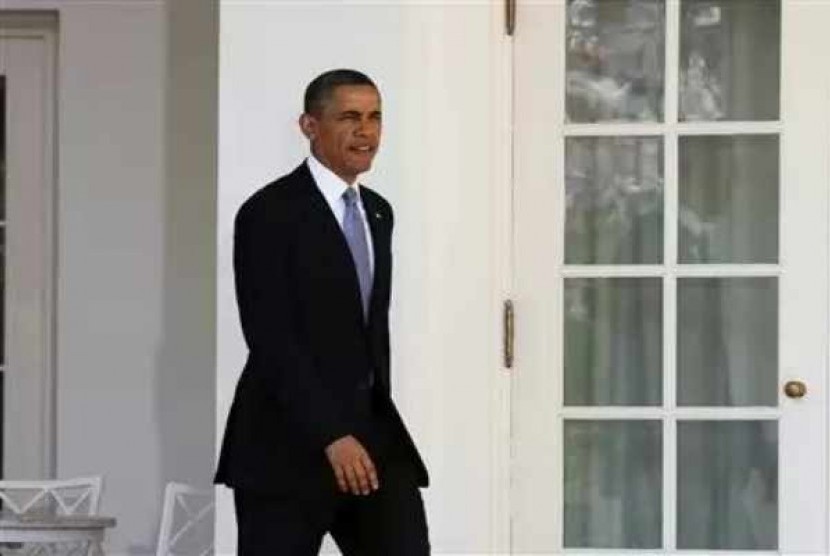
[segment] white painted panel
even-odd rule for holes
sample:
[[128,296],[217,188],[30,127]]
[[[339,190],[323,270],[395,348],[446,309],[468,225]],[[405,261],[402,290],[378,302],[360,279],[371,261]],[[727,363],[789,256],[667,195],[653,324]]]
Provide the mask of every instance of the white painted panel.
[[783,271],[781,279],[779,381],[781,387],[787,380],[804,380],[808,387],[808,395],[802,400],[790,400],[780,393],[780,404],[783,414],[780,425],[780,544],[786,554],[828,551],[828,409],[828,298],[828,274],[830,270],[830,233],[828,213],[830,206],[830,71],[820,53],[830,49],[827,26],[830,21],[830,4],[823,2],[784,2],[782,12],[782,82],[781,113],[784,126],[781,141],[781,264]]
[[[495,517],[495,455],[507,442],[497,443],[498,425],[493,408],[505,381],[499,370],[501,262],[503,231],[492,224],[506,207],[493,202],[505,196],[504,160],[495,155],[503,146],[505,127],[493,107],[506,98],[493,84],[503,46],[497,30],[501,7],[484,3],[388,3],[360,4],[348,1],[255,3],[228,0],[221,3],[220,60],[220,175],[218,238],[218,425],[220,436],[245,352],[238,325],[231,270],[232,224],[236,208],[255,189],[293,168],[307,152],[296,126],[305,84],[321,71],[336,67],[355,67],[375,78],[382,92],[385,130],[375,169],[364,181],[389,198],[396,210],[393,304],[393,394],[430,468],[433,484],[425,493],[434,552],[491,552],[507,520]],[[216,526],[219,553],[231,553],[236,543],[231,497],[221,496]]]

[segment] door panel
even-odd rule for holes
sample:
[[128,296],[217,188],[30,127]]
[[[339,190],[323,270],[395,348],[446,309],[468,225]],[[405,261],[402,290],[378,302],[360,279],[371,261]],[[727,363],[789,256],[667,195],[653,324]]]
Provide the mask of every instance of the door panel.
[[[763,0],[564,0],[519,4],[515,46],[515,281],[519,331],[513,392],[513,548],[515,552],[558,553],[571,549],[675,551],[698,550],[826,552],[827,460],[828,202],[830,139],[830,72],[817,53],[829,51],[830,3]],[[808,385],[804,398],[787,398],[782,386],[794,378]]]
[[51,212],[53,169],[52,135],[53,35],[43,29],[8,29],[0,17],[0,76],[4,83],[4,153],[3,213],[0,222],[4,266],[2,280],[3,312],[0,317],[4,321],[2,343],[3,402],[2,406],[3,448],[2,474],[5,479],[25,479],[49,478],[54,474],[53,449],[54,445],[52,361],[52,227]]

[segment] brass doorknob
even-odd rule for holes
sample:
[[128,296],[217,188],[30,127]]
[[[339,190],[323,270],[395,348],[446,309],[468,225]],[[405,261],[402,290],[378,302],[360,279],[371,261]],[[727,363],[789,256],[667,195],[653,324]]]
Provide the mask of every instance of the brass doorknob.
[[801,381],[787,381],[784,387],[784,392],[786,396],[792,399],[798,399],[802,398],[806,395],[807,389],[806,385]]

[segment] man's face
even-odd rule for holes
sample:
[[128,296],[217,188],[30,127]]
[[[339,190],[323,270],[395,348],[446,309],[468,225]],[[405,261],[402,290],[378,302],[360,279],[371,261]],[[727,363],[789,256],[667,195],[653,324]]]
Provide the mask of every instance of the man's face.
[[332,95],[324,104],[320,114],[302,114],[300,121],[301,129],[311,143],[312,152],[324,164],[336,174],[349,183],[353,183],[359,174],[368,171],[379,146],[381,131],[381,111],[379,94],[374,87],[365,85],[345,85],[335,88]]

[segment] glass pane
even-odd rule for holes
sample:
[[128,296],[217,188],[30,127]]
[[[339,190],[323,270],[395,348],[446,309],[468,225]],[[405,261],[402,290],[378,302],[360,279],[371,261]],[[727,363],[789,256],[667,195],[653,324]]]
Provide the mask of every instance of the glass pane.
[[[5,208],[6,174],[6,99],[5,95],[6,87],[5,77],[0,74],[0,218],[3,222],[0,226],[0,365],[5,366],[5,248]],[[0,413],[0,426],[2,423],[2,413]],[[2,368],[0,368],[0,375],[2,375]]]
[[779,118],[780,38],[781,10],[779,0],[683,0],[681,4],[680,87],[680,116],[682,120],[775,120]]
[[5,385],[4,386],[5,376],[4,372],[0,372],[0,480],[5,479],[5,469],[3,448],[5,444],[4,433],[5,426],[2,425],[5,421],[5,391],[4,393]]
[[566,111],[569,122],[628,121],[663,121],[665,37],[665,9],[663,0],[569,0],[567,10]]
[[750,135],[746,136],[686,136],[679,139],[679,261],[685,263],[774,263],[778,262],[779,242],[779,141],[778,135]]
[[5,225],[0,225],[0,372],[1,374],[6,364],[5,354],[5,344],[6,346],[5,335],[5,265],[6,261],[5,252],[6,244],[5,231]]
[[723,406],[777,406],[778,344],[778,286],[776,278],[764,277],[744,278],[691,278],[678,280],[678,401],[680,405]]
[[5,219],[6,176],[6,100],[5,96],[6,90],[5,76],[0,75],[0,219]]
[[[3,435],[5,416],[4,398],[5,356],[5,224],[0,229],[0,479],[4,478],[4,459],[3,448],[5,441]],[[6,86],[5,76],[0,75],[0,220],[5,220],[6,158]]]
[[6,246],[5,223],[0,226],[0,375],[6,366],[5,349],[6,344],[5,327],[5,294],[6,290],[5,285],[5,265],[6,261],[5,252]]
[[565,405],[660,405],[662,401],[662,284],[660,278],[638,278],[584,279],[565,280]]
[[564,545],[569,548],[657,548],[661,547],[662,513],[662,423],[658,421],[590,421],[570,420],[564,422],[564,492],[565,496],[564,521]]
[[565,259],[567,264],[616,264],[661,263],[663,250],[663,139],[656,137],[580,137],[566,139],[566,218]]
[[778,546],[778,423],[773,421],[691,421],[678,423],[678,549],[776,550]]

